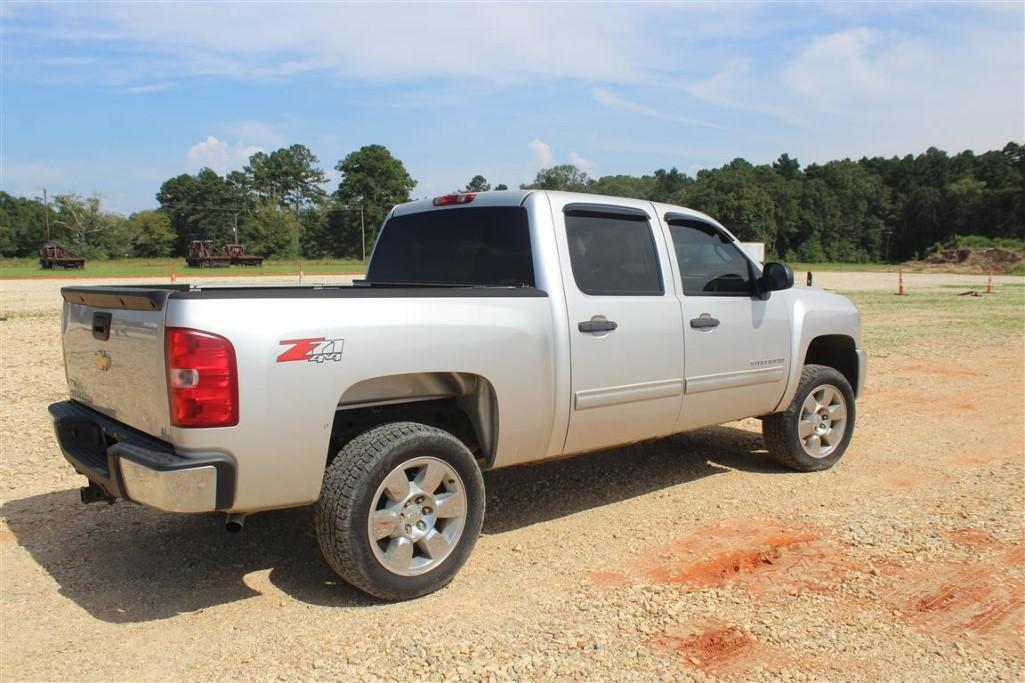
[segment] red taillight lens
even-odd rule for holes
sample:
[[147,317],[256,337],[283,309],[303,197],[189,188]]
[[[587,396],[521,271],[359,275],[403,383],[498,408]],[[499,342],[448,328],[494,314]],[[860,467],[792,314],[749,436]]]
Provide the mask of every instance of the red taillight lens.
[[233,345],[226,339],[218,335],[185,328],[166,328],[165,352],[172,424],[181,427],[219,427],[237,425],[239,420],[237,364]]
[[464,204],[472,202],[476,198],[476,193],[456,193],[433,198],[433,206],[445,206],[455,204]]

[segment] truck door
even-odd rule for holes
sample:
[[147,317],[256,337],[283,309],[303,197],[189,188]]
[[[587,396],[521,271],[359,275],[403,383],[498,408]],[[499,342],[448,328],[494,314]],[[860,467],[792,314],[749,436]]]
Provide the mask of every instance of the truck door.
[[685,396],[676,429],[680,431],[767,413],[774,409],[783,394],[789,370],[790,344],[789,309],[786,292],[773,292],[767,301],[755,296],[754,283],[756,269],[734,240],[717,225],[687,216],[668,214],[666,221],[682,283],[681,307],[686,350],[685,373]]
[[613,204],[572,203],[552,194],[551,199],[567,299],[571,357],[571,412],[564,453],[592,450],[671,433],[678,414],[683,388],[683,332],[679,303],[665,279],[670,272],[668,250],[660,231],[654,231],[651,203],[627,200]]

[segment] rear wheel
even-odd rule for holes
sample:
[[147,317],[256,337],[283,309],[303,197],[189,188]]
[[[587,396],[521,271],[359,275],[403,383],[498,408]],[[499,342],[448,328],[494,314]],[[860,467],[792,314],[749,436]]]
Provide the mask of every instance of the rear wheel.
[[315,515],[318,541],[327,563],[347,582],[374,596],[389,600],[409,599],[433,592],[450,582],[468,558],[480,532],[484,510],[484,485],[478,465],[465,445],[449,433],[422,424],[405,422],[380,426],[353,439],[340,452],[328,468]]
[[770,455],[781,464],[797,471],[817,471],[830,468],[843,456],[850,442],[855,424],[855,401],[852,389],[844,376],[833,368],[817,365],[807,365],[802,372],[801,380],[793,400],[786,411],[767,416],[763,421],[763,436]]

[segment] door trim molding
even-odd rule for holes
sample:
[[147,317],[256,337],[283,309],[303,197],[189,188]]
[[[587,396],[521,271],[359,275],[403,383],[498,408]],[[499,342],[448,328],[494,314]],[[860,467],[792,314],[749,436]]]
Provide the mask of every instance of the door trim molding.
[[785,368],[782,364],[777,366],[691,377],[686,379],[686,394],[694,394],[730,388],[783,381],[785,373]]
[[684,393],[684,382],[680,379],[670,379],[619,386],[577,391],[574,395],[576,411],[642,401],[679,396]]

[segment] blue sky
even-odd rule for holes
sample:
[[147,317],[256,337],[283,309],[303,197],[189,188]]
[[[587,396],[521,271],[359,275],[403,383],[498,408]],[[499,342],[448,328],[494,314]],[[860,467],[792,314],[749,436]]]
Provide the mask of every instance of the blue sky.
[[513,187],[554,163],[574,163],[593,176],[622,173],[640,174],[674,166],[690,173],[741,156],[760,164],[787,152],[805,164],[850,156],[918,153],[933,145],[949,151],[994,149],[1025,137],[1025,3],[783,3],[595,4],[87,3],[29,4],[5,1],[0,10],[2,25],[0,189],[28,196],[59,192],[100,193],[107,208],[127,212],[156,206],[154,195],[163,179],[209,166],[220,172],[241,168],[250,153],[298,142],[310,147],[328,170],[350,151],[372,142],[387,145],[419,182],[414,196],[431,196],[463,186],[475,173]]

